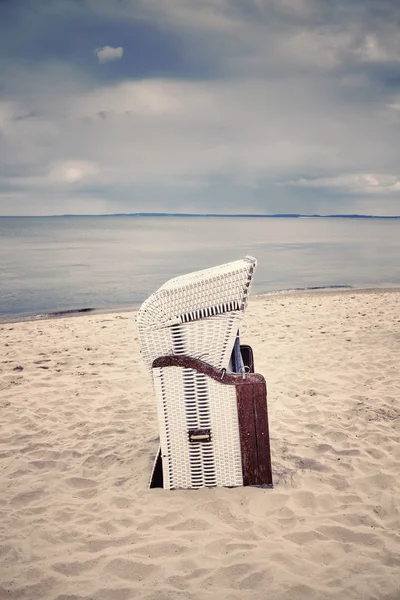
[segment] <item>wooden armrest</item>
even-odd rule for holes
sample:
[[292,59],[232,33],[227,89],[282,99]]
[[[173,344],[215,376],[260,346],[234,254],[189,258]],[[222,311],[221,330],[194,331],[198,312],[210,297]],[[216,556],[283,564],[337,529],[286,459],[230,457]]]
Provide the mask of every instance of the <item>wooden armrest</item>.
[[168,356],[159,357],[153,361],[152,366],[153,368],[172,367],[191,368],[212,378],[220,383],[228,385],[237,385],[235,386],[262,383],[266,384],[264,377],[260,374],[252,373],[246,373],[244,377],[243,374],[228,373],[224,370],[220,370],[201,360],[190,356],[183,355],[179,356],[175,355],[166,355]]

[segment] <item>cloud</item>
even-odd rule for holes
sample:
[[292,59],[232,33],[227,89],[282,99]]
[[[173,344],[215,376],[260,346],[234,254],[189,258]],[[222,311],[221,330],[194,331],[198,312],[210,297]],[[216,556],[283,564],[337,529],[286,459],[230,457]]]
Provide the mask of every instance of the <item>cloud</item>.
[[398,193],[400,190],[400,179],[398,176],[389,174],[341,174],[334,177],[316,178],[312,179],[302,178],[296,181],[289,182],[289,185],[310,188],[331,189],[342,190],[354,194],[374,194],[379,195],[383,193]]
[[73,184],[84,181],[99,174],[99,170],[95,164],[84,161],[79,161],[75,162],[62,162],[52,166],[49,172],[49,180],[57,184]]
[[95,53],[98,59],[99,63],[103,63],[111,61],[120,60],[123,55],[123,47],[117,47],[105,46],[95,49]]
[[[177,207],[181,197],[184,209],[185,195],[190,188],[194,209],[201,211],[206,205],[205,197],[216,194],[221,203],[221,211],[238,209],[242,195],[244,209],[272,212],[317,212],[320,201],[311,191],[328,192],[386,193],[388,187],[396,197],[397,149],[400,142],[389,116],[395,114],[385,101],[359,102],[366,90],[353,85],[350,93],[328,79],[303,82],[291,78],[265,82],[257,78],[242,80],[238,78],[225,81],[190,81],[159,79],[133,81],[82,87],[78,73],[64,73],[64,89],[54,85],[54,72],[51,68],[46,76],[27,78],[26,73],[15,73],[20,96],[0,109],[8,166],[17,163],[24,166],[16,176],[3,177],[3,185],[42,198],[50,188],[54,196],[71,199],[71,193],[99,196],[99,191],[108,197],[111,211],[139,210],[153,206],[163,210]],[[364,176],[345,174],[361,172],[366,173],[389,173],[389,179],[378,178],[379,186]],[[15,120],[15,115],[26,114],[29,105],[32,114],[31,118]],[[237,195],[235,208],[228,201]],[[308,190],[309,196],[298,194],[301,189]],[[348,94],[357,100],[348,103]],[[308,175],[295,178],[294,173]]]
[[[99,171],[109,168],[111,186],[114,178],[120,183],[133,184],[163,183],[166,178],[208,178],[222,175],[242,184],[250,180],[253,187],[267,181],[284,180],[293,172],[310,172],[356,169],[362,164],[367,172],[377,166],[381,168],[396,160],[397,137],[390,124],[385,122],[384,108],[374,104],[347,106],[333,83],[326,82],[318,89],[314,86],[304,87],[291,80],[271,82],[248,80],[225,82],[187,82],[168,80],[147,80],[126,82],[116,85],[103,85],[91,90],[82,90],[72,84],[70,94],[61,96],[51,85],[37,89],[33,95],[38,94],[36,111],[39,116],[17,122],[10,117],[6,126],[9,149],[8,156],[21,156],[20,140],[24,139],[25,160],[40,165],[47,154],[47,160],[69,165],[75,174],[75,164],[97,164]],[[16,104],[9,116],[23,112],[26,106]],[[373,137],[375,150],[369,146]]]
[[[161,4],[155,0],[124,1],[94,0],[39,2],[33,28],[42,52],[26,64],[31,36],[22,39],[26,53],[21,61],[19,46],[8,45],[1,63],[4,84],[0,90],[0,212],[72,212],[72,207],[81,206],[80,212],[95,211],[126,212],[140,210],[202,210],[256,212],[353,212],[400,213],[398,157],[400,153],[398,79],[400,75],[399,35],[394,24],[400,15],[400,8],[387,0],[360,2],[353,0],[239,0],[174,0]],[[97,47],[96,55],[100,63],[130,56],[110,69],[98,69],[89,51],[105,39],[122,45]],[[72,44],[62,20],[79,21],[79,35]],[[32,10],[25,14],[27,28],[31,26]]]

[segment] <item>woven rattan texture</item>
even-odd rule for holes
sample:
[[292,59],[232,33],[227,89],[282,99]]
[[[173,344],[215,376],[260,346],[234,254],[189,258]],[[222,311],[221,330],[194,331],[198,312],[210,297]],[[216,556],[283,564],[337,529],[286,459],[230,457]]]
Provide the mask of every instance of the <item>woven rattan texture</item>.
[[227,368],[236,336],[244,316],[242,310],[237,312],[222,314],[217,316],[170,327],[165,327],[159,330],[150,330],[142,337],[141,350],[143,358],[149,369],[156,358],[171,354],[192,356],[208,362],[217,368]]
[[[223,265],[177,277],[168,281],[162,286],[143,303],[138,314],[138,322],[139,330],[168,325],[228,311],[234,309],[244,309],[247,302],[247,297],[253,273],[256,267],[256,259],[250,257]],[[206,310],[211,311],[205,315]]]
[[[152,375],[156,395],[162,456],[164,488],[194,488],[220,486],[238,486],[243,484],[235,387],[218,383],[218,382],[191,369],[168,367],[152,369],[152,363],[158,357],[168,355],[186,355],[201,359],[219,369],[228,369],[233,347],[243,319],[251,282],[256,266],[256,260],[250,256],[242,260],[175,278],[169,281],[143,303],[138,314],[138,327],[142,356]],[[211,441],[189,441],[189,430],[207,429],[211,430]]]
[[[154,385],[156,390],[163,469],[164,487],[168,489],[195,488],[221,486],[239,486],[243,484],[235,387],[222,384],[191,369],[168,367],[153,369]],[[189,442],[189,429],[210,429],[212,433],[210,442]],[[185,403],[176,400],[185,397]]]
[[169,281],[145,301],[139,310],[137,322],[142,356],[149,369],[156,357],[170,354],[187,354],[206,361],[218,368],[227,368],[236,334],[241,324],[256,263],[254,258],[249,257],[228,264],[178,277]]

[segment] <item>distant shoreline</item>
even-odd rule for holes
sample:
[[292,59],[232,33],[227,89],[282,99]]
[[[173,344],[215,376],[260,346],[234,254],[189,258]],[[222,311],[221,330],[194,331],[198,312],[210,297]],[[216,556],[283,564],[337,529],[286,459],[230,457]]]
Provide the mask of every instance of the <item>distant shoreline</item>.
[[[39,313],[25,313],[9,315],[4,314],[0,315],[0,326],[22,322],[56,320],[61,318],[82,317],[92,315],[106,314],[129,313],[136,312],[140,307],[143,302],[135,302],[130,305],[111,305],[108,307],[83,307]],[[325,286],[315,286],[277,290],[252,294],[251,299],[255,299],[280,296],[284,297],[287,296],[293,297],[307,295],[335,294],[344,295],[355,294],[388,293],[399,293],[400,289],[398,286],[390,287],[385,286],[383,287],[376,286],[363,288],[361,287],[353,287],[349,285],[329,285]]]
[[203,213],[146,213],[141,212],[137,213],[120,213],[98,214],[71,214],[49,215],[0,215],[0,218],[30,218],[34,219],[43,218],[67,218],[120,217],[161,218],[163,217],[182,218],[269,218],[278,218],[282,219],[286,218],[313,219],[400,219],[400,215],[383,216],[379,215],[347,214],[330,214],[326,215],[316,214],[298,214],[294,213],[270,214],[225,214]]

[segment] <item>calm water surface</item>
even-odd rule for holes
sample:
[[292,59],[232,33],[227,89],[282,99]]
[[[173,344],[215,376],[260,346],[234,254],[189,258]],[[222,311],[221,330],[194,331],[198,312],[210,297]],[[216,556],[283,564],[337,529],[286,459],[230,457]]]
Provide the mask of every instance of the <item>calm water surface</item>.
[[400,220],[330,219],[293,219],[186,217],[121,217],[0,218],[0,319],[87,307],[109,309],[136,306],[170,277],[237,259],[249,253],[257,258],[259,264],[252,293],[260,293],[317,286],[388,287],[400,286]]

